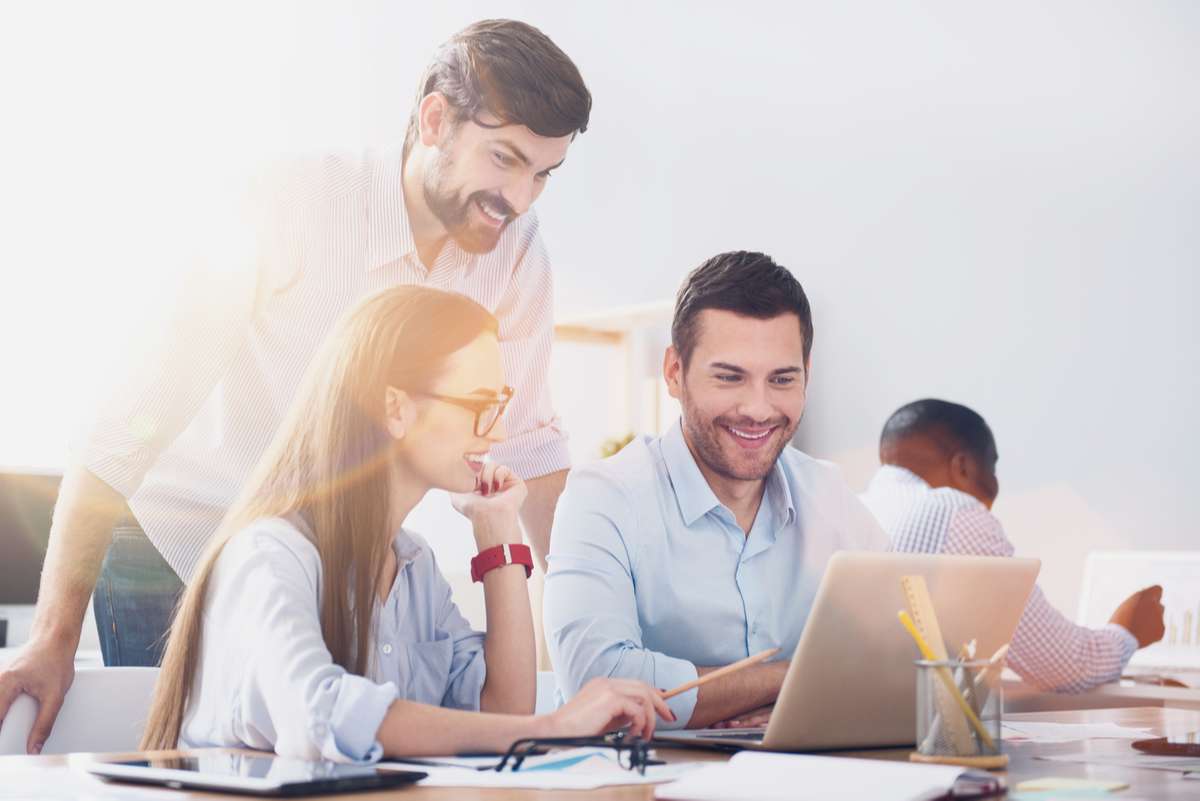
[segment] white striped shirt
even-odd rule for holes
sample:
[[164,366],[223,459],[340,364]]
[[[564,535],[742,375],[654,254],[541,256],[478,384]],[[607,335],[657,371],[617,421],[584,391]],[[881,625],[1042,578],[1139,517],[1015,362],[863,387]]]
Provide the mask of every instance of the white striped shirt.
[[[997,518],[975,497],[950,487],[932,488],[911,470],[884,464],[860,497],[892,539],[893,551],[1011,557],[1015,551]],[[1008,664],[1024,680],[1042,689],[1078,693],[1098,685],[1116,680],[1137,647],[1137,639],[1123,627],[1112,623],[1096,630],[1074,624],[1051,605],[1039,587],[1035,586],[1014,634],[1008,656]]]
[[507,441],[492,448],[492,457],[529,479],[570,467],[566,439],[552,408],[547,377],[553,332],[551,266],[532,210],[509,223],[492,253],[469,255],[449,239],[430,270],[418,258],[402,194],[400,148],[349,156],[328,155],[300,160],[262,180],[249,206],[222,208],[230,224],[212,226],[201,241],[206,256],[188,280],[168,331],[164,332],[73,446],[82,465],[126,497],[132,512],[173,569],[186,581],[222,517],[273,436],[316,349],[338,318],[359,300],[391,286],[419,284],[469,295],[497,316],[504,374],[516,393],[506,412]]

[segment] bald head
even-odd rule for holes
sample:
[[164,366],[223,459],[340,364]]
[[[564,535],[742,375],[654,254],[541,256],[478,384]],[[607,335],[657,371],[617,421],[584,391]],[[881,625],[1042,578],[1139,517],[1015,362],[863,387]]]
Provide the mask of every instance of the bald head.
[[932,487],[951,487],[972,495],[990,508],[998,492],[995,467],[998,456],[994,438],[984,419],[968,407],[938,399],[923,399],[905,405],[892,414],[883,428],[880,443],[880,459],[882,463],[902,467],[918,475]]

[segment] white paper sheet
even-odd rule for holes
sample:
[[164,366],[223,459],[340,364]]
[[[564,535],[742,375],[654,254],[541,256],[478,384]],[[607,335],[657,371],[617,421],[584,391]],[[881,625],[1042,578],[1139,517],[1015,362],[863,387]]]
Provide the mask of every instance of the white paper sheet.
[[804,755],[740,752],[727,763],[710,763],[686,775],[681,780],[656,788],[656,798],[662,801],[831,801],[915,801],[943,796],[964,775],[978,776],[981,781],[994,781],[991,777],[954,766],[915,764],[904,762]]
[[1110,723],[1094,724],[1083,724],[1040,722],[1018,722],[1004,721],[1002,732],[1003,739],[1009,740],[1042,743],[1057,743],[1093,739],[1118,739],[1135,740],[1146,739],[1154,736],[1150,729],[1126,727]]
[[1200,778],[1200,758],[1153,755],[1134,752],[1125,755],[1111,754],[1098,754],[1090,752],[1079,752],[1081,753],[1038,756],[1035,759],[1046,761],[1085,764],[1111,765],[1135,768],[1161,770],[1188,774],[1192,778]]

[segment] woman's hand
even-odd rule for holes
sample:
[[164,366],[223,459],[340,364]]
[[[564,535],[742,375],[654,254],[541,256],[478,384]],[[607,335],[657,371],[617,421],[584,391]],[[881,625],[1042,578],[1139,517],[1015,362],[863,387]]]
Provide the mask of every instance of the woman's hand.
[[554,712],[547,715],[548,737],[583,737],[596,736],[628,725],[630,736],[648,739],[652,737],[656,723],[656,714],[672,722],[676,718],[659,692],[640,681],[596,678],[588,682],[575,697]]
[[527,495],[525,482],[506,466],[485,462],[477,477],[475,490],[470,493],[452,493],[450,497],[453,507],[472,522],[478,549],[483,550],[494,545],[522,542],[518,519],[518,512]]

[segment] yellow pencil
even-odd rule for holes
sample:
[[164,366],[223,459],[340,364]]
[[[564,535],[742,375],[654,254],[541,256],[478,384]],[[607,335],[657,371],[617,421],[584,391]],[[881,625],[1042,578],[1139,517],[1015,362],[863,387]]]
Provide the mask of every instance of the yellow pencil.
[[[996,751],[995,742],[962,695],[954,681],[953,676],[947,668],[941,667],[937,671],[947,689],[980,737],[991,751]],[[900,610],[898,614],[899,620],[913,639],[924,659],[931,661],[937,661],[936,656],[919,631],[906,611]]]
[[780,648],[772,648],[730,664],[670,690],[662,691],[662,699],[668,699],[709,682],[766,660],[779,652]]

